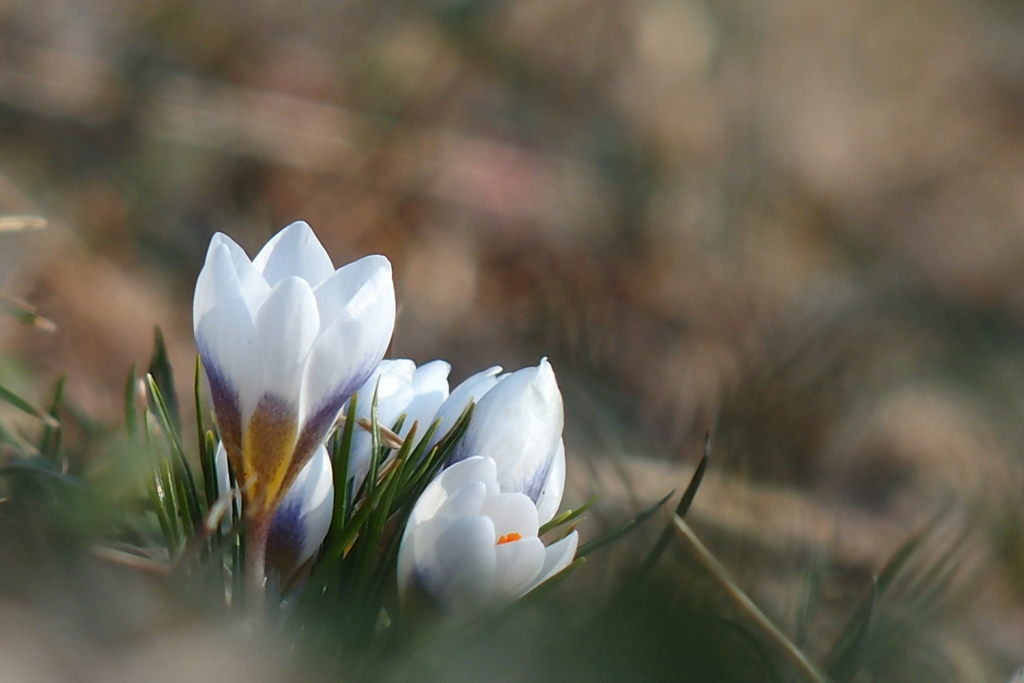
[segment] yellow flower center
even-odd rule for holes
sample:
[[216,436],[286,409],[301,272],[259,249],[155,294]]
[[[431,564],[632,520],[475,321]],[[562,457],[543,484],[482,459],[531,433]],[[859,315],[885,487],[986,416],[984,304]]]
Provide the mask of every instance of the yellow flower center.
[[500,545],[517,541],[522,539],[521,534],[514,532],[500,536],[497,540],[496,545]]

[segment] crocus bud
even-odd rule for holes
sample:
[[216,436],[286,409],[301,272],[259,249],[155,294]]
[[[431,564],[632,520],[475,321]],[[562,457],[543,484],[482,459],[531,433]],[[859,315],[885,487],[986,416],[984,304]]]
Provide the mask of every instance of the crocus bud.
[[488,457],[469,457],[447,468],[428,486],[413,508],[400,546],[397,570],[399,593],[403,606],[409,608],[424,603],[438,611],[452,625],[462,624],[519,598],[570,564],[576,552],[578,537],[575,531],[547,547],[538,537],[539,522],[537,506],[523,493],[502,493],[498,483],[498,469],[494,460]]
[[247,519],[266,523],[308,461],[325,440],[347,398],[368,378],[383,356],[391,336],[396,313],[390,262],[383,256],[369,256],[337,270],[308,225],[298,221],[275,235],[252,261],[229,237],[219,233],[213,238],[197,282],[194,303],[194,328],[197,347],[209,382],[216,419],[224,446],[243,492],[243,508]]
[[475,374],[465,380],[455,388],[437,410],[435,419],[439,419],[439,424],[430,441],[431,446],[437,443],[454,425],[469,403],[477,401],[499,382],[498,377],[502,370],[501,366],[495,366]]
[[[372,401],[376,391],[378,424],[391,429],[401,415],[406,416],[397,435],[403,439],[409,434],[413,424],[417,423],[417,434],[421,437],[432,422],[438,409],[449,396],[448,376],[451,366],[443,360],[435,360],[417,367],[413,361],[405,359],[381,361],[375,371],[357,391],[357,417],[369,420]],[[358,489],[366,474],[371,453],[371,435],[364,429],[354,430],[349,465],[349,476],[354,478],[354,488]]]
[[496,462],[498,482],[502,492],[516,492],[524,494],[534,503],[538,501],[560,446],[563,426],[563,411],[562,398],[550,363],[544,358],[538,365],[495,378],[498,382],[478,399],[466,433],[455,447],[448,459],[449,466],[472,456],[486,456]]
[[[326,447],[320,446],[302,469],[273,515],[270,526],[266,552],[266,564],[268,569],[276,570],[285,581],[300,567],[316,553],[326,537],[332,520],[334,498],[333,471]],[[222,444],[218,444],[215,460],[219,491],[221,495],[230,490],[227,455]]]

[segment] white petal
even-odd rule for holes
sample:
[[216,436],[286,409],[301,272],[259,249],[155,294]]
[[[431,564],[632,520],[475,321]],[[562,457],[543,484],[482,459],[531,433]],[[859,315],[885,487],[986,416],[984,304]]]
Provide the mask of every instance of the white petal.
[[[390,277],[390,265],[383,257],[379,257],[387,267],[376,269],[372,280],[366,283],[350,301],[339,303],[325,293],[335,278],[327,281],[316,292],[323,330],[310,354],[305,377],[304,404],[312,415],[325,408],[334,413],[324,420],[332,422],[343,402],[366,381],[380,362],[389,344],[394,325],[395,311],[394,289]],[[337,272],[344,273],[345,267]]]
[[539,522],[542,526],[555,517],[561,504],[564,492],[566,473],[566,460],[564,442],[560,439],[555,455],[552,460],[551,465],[536,504],[539,516]]
[[358,391],[359,398],[358,409],[360,416],[369,418],[373,399],[376,391],[378,417],[379,423],[388,428],[392,427],[400,415],[405,412],[407,406],[413,397],[412,382],[415,371],[415,365],[410,359],[382,360],[377,369]]
[[529,590],[539,585],[567,567],[574,559],[578,544],[578,534],[575,530],[559,541],[548,546],[545,550],[545,557],[544,564]]
[[[218,498],[223,497],[227,492],[231,490],[229,469],[227,455],[226,451],[222,443],[218,442],[217,448],[215,454],[215,468],[217,479],[217,488]],[[242,501],[241,492],[236,487],[235,496],[235,503],[238,510],[241,511]],[[227,509],[223,523],[230,527],[231,515],[231,510]]]
[[257,313],[255,323],[263,360],[263,393],[282,399],[298,409],[303,370],[306,360],[319,332],[319,318],[313,293],[307,282],[297,277],[288,277],[279,282],[273,289]]
[[228,249],[239,283],[243,296],[252,315],[256,312],[271,289],[262,274],[251,262],[243,249],[229,237],[222,233],[216,233],[211,241],[211,249],[216,245],[224,245]]
[[207,254],[206,261],[197,281],[194,303],[194,318],[196,322],[216,306],[217,301],[234,298],[235,294],[243,296],[251,313],[255,311],[259,304],[269,291],[269,287],[259,272],[252,266],[244,252],[237,244],[224,234],[218,233],[212,238]]
[[476,516],[481,515],[483,506],[488,497],[486,484],[481,481],[472,481],[466,483],[451,493],[435,513],[434,517],[447,517],[454,518],[459,517]]
[[333,474],[330,458],[325,447],[320,447],[300,472],[282,502],[282,508],[293,506],[299,510],[299,519],[301,523],[301,552],[294,562],[297,566],[302,564],[316,552],[325,538],[331,523],[334,497]]
[[256,328],[244,299],[228,247],[221,244],[211,248],[197,284],[194,302],[194,324],[196,343],[211,385],[211,393],[219,418],[224,416],[228,401],[241,416],[252,411],[262,392],[262,357],[256,334]]
[[488,495],[495,495],[499,493],[496,477],[496,464],[489,458],[480,457],[467,459],[460,467],[453,466],[448,468],[435,478],[431,485],[435,483],[445,491],[452,493],[469,481],[481,481],[485,483]]
[[258,269],[271,287],[288,277],[297,276],[307,281],[314,289],[334,274],[334,268],[330,258],[308,224],[300,220],[288,226],[279,232],[266,244],[253,261],[253,265]]
[[518,493],[504,493],[487,497],[483,502],[480,513],[492,519],[495,527],[496,541],[509,534],[515,533],[524,538],[537,536],[539,526],[537,509],[532,501],[525,495]]
[[443,389],[446,398],[448,391],[448,378],[451,368],[450,364],[442,360],[435,360],[426,363],[416,368],[412,380],[413,389],[416,394],[430,393]]
[[512,373],[484,395],[477,404],[466,434],[456,447],[448,462],[456,462],[468,456],[483,455],[494,458],[498,469],[498,480],[503,492],[520,491],[537,501],[563,430],[563,410],[561,396],[552,368],[545,358],[537,367],[527,368]]
[[440,423],[431,440],[430,445],[436,444],[451,429],[470,401],[477,401],[499,382],[498,376],[502,369],[500,366],[493,366],[466,379],[453,390],[437,411],[435,418],[440,418]]
[[368,315],[377,316],[380,308],[390,301],[394,310],[394,292],[391,262],[383,255],[370,255],[348,264],[339,269],[315,289],[322,318],[326,325],[341,317],[358,318]]
[[494,462],[485,458],[470,458],[446,469],[429,484],[414,506],[407,529],[434,517],[451,496],[468,484],[478,482],[484,484],[484,495],[493,495],[498,493]]
[[493,527],[489,519],[482,517],[466,517],[452,520],[438,519],[419,526],[403,546],[402,550],[413,554],[412,563],[399,561],[399,582],[400,594],[404,600],[414,584],[430,594],[453,622],[465,622],[481,614],[492,603],[496,565]]
[[539,538],[533,537],[497,545],[495,549],[496,562],[495,589],[494,599],[496,603],[518,599],[535,585],[535,580],[540,573],[545,561],[545,547]]
[[447,377],[451,367],[446,361],[436,360],[418,367],[411,383],[412,397],[403,410],[406,415],[401,434],[403,437],[408,434],[413,424],[418,423],[417,432],[421,437],[433,421],[438,410],[448,396],[448,386]]

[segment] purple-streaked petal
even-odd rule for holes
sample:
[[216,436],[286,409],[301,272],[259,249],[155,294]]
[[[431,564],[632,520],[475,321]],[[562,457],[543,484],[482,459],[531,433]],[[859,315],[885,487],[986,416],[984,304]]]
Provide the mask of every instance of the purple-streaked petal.
[[[395,316],[394,288],[390,278],[390,264],[379,256],[378,267],[373,269],[372,276],[347,303],[336,301],[329,288],[336,278],[329,280],[316,291],[322,326],[326,325],[310,353],[304,377],[303,398],[304,429],[300,442],[305,447],[316,447],[329,430],[348,397],[366,381],[380,362],[390,342]],[[375,257],[367,257],[358,263]]]
[[332,467],[326,448],[320,447],[298,475],[272,518],[267,550],[268,564],[275,566],[286,576],[316,553],[325,538],[331,522],[334,496]]
[[449,458],[450,464],[475,455],[485,455],[495,460],[498,470],[498,480],[503,492],[522,492],[536,502],[551,465],[563,427],[562,399],[552,368],[545,358],[538,366],[519,370],[504,378],[478,401],[469,427]]
[[308,224],[301,220],[286,227],[271,238],[253,260],[253,264],[261,273],[271,287],[288,277],[296,276],[306,280],[314,289],[333,275],[335,271],[330,258]]
[[256,334],[256,329],[241,291],[237,275],[227,246],[221,244],[211,249],[197,284],[194,302],[194,324],[196,344],[209,380],[214,408],[225,439],[236,447],[240,445],[243,416],[254,408],[261,392],[258,384],[262,376],[262,357]]
[[560,439],[556,452],[536,503],[540,525],[545,524],[555,517],[561,504],[565,488],[566,466],[564,442]]

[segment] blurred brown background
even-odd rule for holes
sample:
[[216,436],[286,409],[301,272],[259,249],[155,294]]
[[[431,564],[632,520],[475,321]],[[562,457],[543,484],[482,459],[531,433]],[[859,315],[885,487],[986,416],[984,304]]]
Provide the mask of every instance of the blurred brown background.
[[391,355],[452,361],[454,381],[496,362],[513,369],[551,356],[566,395],[574,503],[601,489],[609,518],[684,485],[706,429],[713,433],[715,463],[693,517],[732,568],[763,567],[749,588],[785,629],[804,558],[823,552],[855,593],[909,533],[950,506],[966,539],[959,563],[971,592],[942,636],[962,650],[963,680],[982,680],[1024,658],[1024,569],[1020,455],[1024,428],[1024,6],[1010,0],[771,0],[653,0],[597,3],[572,0],[325,1],[304,3],[0,1],[0,213],[37,213],[52,222],[48,231],[1,236],[0,291],[29,300],[59,326],[50,336],[2,321],[0,380],[36,398],[58,372],[67,372],[73,405],[102,422],[118,420],[127,366],[148,358],[153,324],[164,328],[183,385],[191,375],[191,290],[212,233],[226,231],[253,254],[268,236],[295,219],[308,220],[338,264],[375,251],[393,260],[401,310]]

